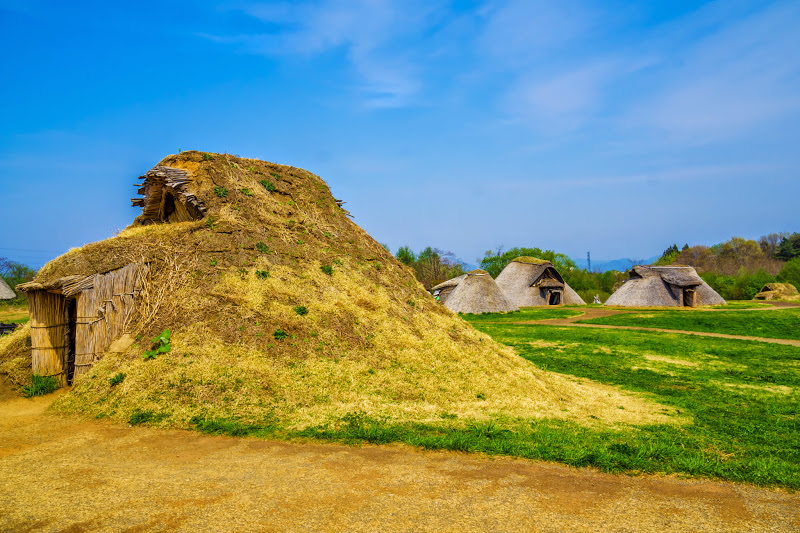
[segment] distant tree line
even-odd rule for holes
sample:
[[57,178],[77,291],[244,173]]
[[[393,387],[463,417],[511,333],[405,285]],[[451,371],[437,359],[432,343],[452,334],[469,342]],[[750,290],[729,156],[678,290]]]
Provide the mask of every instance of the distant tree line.
[[[800,290],[800,233],[774,233],[760,237],[757,241],[737,237],[713,246],[687,245],[680,248],[675,244],[669,246],[654,264],[661,265],[692,265],[704,280],[726,300],[751,300],[765,284],[774,282],[791,283]],[[564,254],[536,247],[516,247],[505,250],[501,247],[494,251],[486,251],[479,265],[495,279],[510,261],[521,256],[529,256],[550,261],[570,286],[589,304],[597,296],[604,302],[628,277],[627,272],[609,271],[600,273],[578,268],[573,260]],[[405,245],[396,254],[396,258],[413,269],[418,280],[428,289],[444,281],[465,274],[464,264],[452,253],[429,247],[416,254]]]
[[26,302],[25,294],[16,290],[16,285],[33,280],[37,272],[36,270],[28,266],[9,259],[4,257],[0,257],[0,275],[3,279],[16,294],[16,298],[5,302],[12,304],[21,304]]

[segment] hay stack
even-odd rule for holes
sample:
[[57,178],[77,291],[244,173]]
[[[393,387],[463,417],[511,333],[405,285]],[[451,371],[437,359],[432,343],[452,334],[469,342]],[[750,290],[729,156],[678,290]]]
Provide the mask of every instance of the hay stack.
[[496,283],[515,305],[520,307],[539,306],[565,304],[585,304],[581,297],[566,283],[551,262],[531,257],[521,256],[510,262],[497,277]]
[[800,301],[800,293],[794,285],[787,283],[769,283],[764,286],[759,293],[754,296],[753,300],[775,300]]
[[[73,388],[54,403],[55,409],[127,422],[130,418],[164,426],[192,427],[201,420],[296,429],[343,422],[349,416],[373,416],[401,422],[448,423],[441,413],[453,413],[461,425],[501,412],[510,417],[553,416],[587,420],[591,398],[609,398],[609,414],[629,416],[631,423],[658,419],[660,406],[646,407],[619,412],[615,391],[600,391],[546,374],[475,329],[433,299],[408,269],[352,221],[322,179],[302,169],[228,155],[187,152],[165,158],[137,184],[144,197],[133,200],[144,211],[129,228],[112,238],[75,249],[45,265],[27,289],[31,300],[52,296],[30,325],[0,340],[0,370],[13,367],[18,382],[30,371],[31,352],[49,351],[55,368],[39,365],[40,372],[74,376]],[[483,295],[490,276],[473,274],[463,290],[483,301],[502,301],[496,293]],[[145,360],[144,356],[159,335],[170,329],[169,349]],[[564,410],[563,397],[589,400]],[[138,337],[137,344],[120,341]]]
[[725,304],[725,300],[701,279],[693,268],[688,266],[634,266],[629,273],[630,278],[616,291],[607,300],[604,305],[611,306],[650,307],[694,307]]
[[455,312],[476,314],[498,312],[506,312],[518,310],[518,308],[497,285],[487,271],[477,269],[455,279],[460,280],[444,303],[446,307]]
[[0,300],[11,299],[16,297],[15,293],[1,277],[0,279]]

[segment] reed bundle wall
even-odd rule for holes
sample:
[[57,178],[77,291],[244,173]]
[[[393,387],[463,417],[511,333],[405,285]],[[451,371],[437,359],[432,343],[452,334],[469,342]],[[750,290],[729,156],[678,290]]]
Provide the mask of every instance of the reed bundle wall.
[[[54,287],[49,290],[39,289],[28,292],[31,320],[32,370],[35,375],[58,375],[63,386],[76,377],[87,372],[100,355],[107,350],[113,341],[122,335],[132,315],[143,278],[148,270],[146,265],[129,264],[125,267],[103,274],[95,274],[78,280],[65,278],[61,287]],[[71,320],[69,316],[69,302],[75,300],[75,317]],[[70,342],[70,333],[74,334],[74,346]]]
[[67,376],[65,370],[68,363],[68,342],[69,323],[66,300],[62,295],[44,291],[35,291],[27,294],[31,318],[30,323],[32,370],[34,374],[57,377],[64,387],[67,383]]

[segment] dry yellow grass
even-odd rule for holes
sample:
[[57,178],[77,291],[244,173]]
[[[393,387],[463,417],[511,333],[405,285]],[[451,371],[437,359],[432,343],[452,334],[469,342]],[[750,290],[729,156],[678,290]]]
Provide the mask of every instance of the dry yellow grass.
[[[607,386],[542,371],[473,328],[432,299],[409,270],[346,216],[320,178],[300,169],[217,154],[209,161],[195,151],[166,158],[161,164],[183,168],[194,174],[189,189],[208,207],[208,217],[201,221],[143,226],[134,225],[113,238],[73,250],[44,267],[40,279],[118,268],[130,262],[150,263],[150,274],[129,333],[142,336],[140,342],[120,353],[108,352],[55,403],[56,410],[126,420],[135,413],[146,411],[162,426],[188,427],[192,417],[235,418],[244,423],[274,423],[292,430],[336,421],[355,412],[399,422],[454,424],[500,417],[528,419],[548,417],[573,420],[583,424],[614,423],[636,424],[675,423],[681,419],[663,406]],[[172,330],[172,349],[151,361],[141,358],[152,338],[164,329]],[[19,361],[19,341],[0,343],[0,361]],[[112,387],[110,378],[124,372],[124,381]],[[273,337],[278,329],[286,333],[286,339]],[[267,180],[276,190],[270,191],[260,181]]]

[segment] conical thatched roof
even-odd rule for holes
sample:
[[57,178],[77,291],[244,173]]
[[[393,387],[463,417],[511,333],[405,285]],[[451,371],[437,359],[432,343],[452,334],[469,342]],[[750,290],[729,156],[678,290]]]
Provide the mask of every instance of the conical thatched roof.
[[630,278],[616,291],[609,297],[605,304],[611,306],[652,307],[667,307],[687,305],[683,300],[688,297],[689,291],[693,293],[693,306],[703,306],[724,304],[725,300],[701,279],[693,268],[688,266],[634,266],[629,273]]
[[494,312],[506,312],[518,310],[518,308],[497,285],[488,272],[479,269],[472,271],[461,277],[455,288],[443,304],[453,312],[476,314]]
[[15,293],[1,277],[0,279],[0,299],[11,299],[16,297]]
[[[166,158],[144,176],[139,191],[146,197],[133,200],[144,211],[129,228],[113,238],[74,249],[44,266],[27,288],[28,295],[49,294],[56,298],[81,298],[99,282],[129,270],[142,273],[142,285],[132,291],[97,297],[98,307],[80,318],[87,329],[121,297],[135,300],[135,308],[124,324],[130,342],[116,342],[92,359],[92,365],[55,404],[57,409],[126,421],[133,415],[164,425],[190,427],[198,420],[233,420],[239,423],[298,428],[339,421],[348,414],[359,413],[402,421],[441,423],[443,412],[458,414],[458,420],[485,419],[488,412],[503,412],[513,417],[530,416],[553,395],[553,405],[560,405],[552,376],[545,378],[531,364],[479,332],[434,300],[406,267],[351,220],[322,179],[302,169],[228,155],[186,152]],[[24,343],[31,330],[27,327],[0,341],[0,368],[18,368],[17,382],[30,379],[31,351]],[[485,310],[513,310],[486,274],[466,275],[461,300],[498,304]],[[153,339],[170,329],[169,351],[144,360]],[[124,374],[123,383],[110,386],[111,377]]]
[[581,297],[566,283],[551,262],[532,257],[522,256],[511,261],[497,277],[496,283],[517,306],[522,307],[550,305],[547,296],[548,290],[558,290],[562,291],[561,304],[585,304]]

